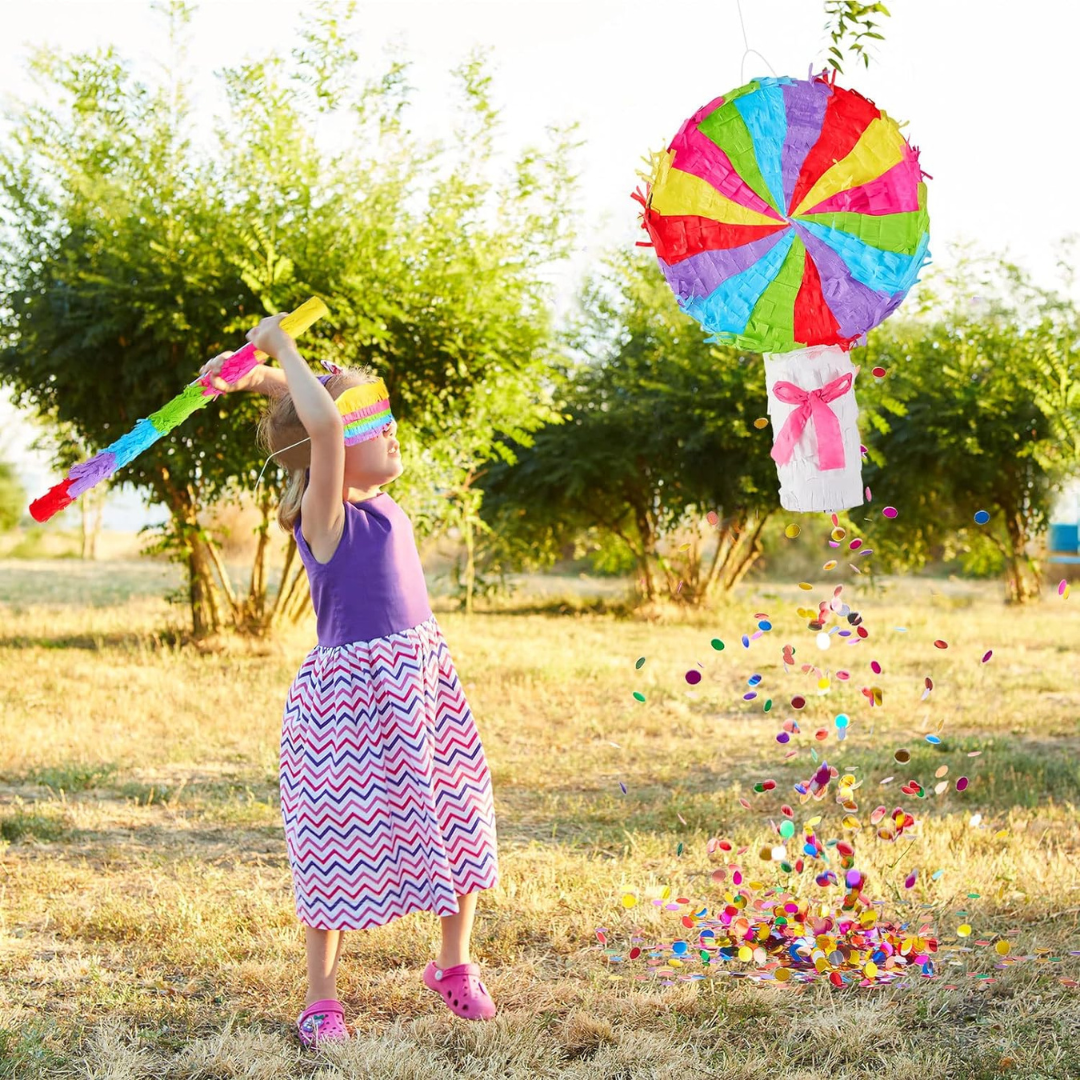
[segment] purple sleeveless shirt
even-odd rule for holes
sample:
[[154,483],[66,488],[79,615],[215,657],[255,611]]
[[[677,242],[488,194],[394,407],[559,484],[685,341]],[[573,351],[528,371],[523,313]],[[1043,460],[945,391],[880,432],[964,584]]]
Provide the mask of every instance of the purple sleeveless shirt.
[[381,492],[371,499],[356,503],[344,502],[345,518],[339,545],[328,563],[319,563],[313,556],[302,534],[299,514],[293,527],[300,556],[308,575],[320,646],[337,646],[376,639],[417,626],[432,617],[423,572],[410,520],[388,493]]

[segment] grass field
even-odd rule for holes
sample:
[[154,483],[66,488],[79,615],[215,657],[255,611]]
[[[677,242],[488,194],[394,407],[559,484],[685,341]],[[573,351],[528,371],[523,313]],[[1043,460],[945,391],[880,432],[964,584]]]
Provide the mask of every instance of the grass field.
[[[1011,612],[987,589],[920,580],[862,597],[850,581],[845,596],[865,617],[869,640],[820,652],[794,610],[810,598],[793,584],[755,584],[712,614],[633,620],[586,614],[439,613],[493,770],[502,882],[481,896],[473,947],[501,1014],[487,1025],[458,1021],[420,984],[420,971],[438,947],[438,919],[425,912],[347,936],[339,989],[356,1039],[312,1058],[290,1036],[304,995],[302,932],[295,915],[278,806],[277,759],[282,697],[314,635],[311,625],[270,643],[175,647],[168,629],[183,613],[161,601],[171,568],[161,565],[4,563],[0,576],[0,1077],[318,1078],[791,1078],[1080,1077],[1080,938],[1080,595]],[[942,947],[939,977],[870,988],[756,982],[730,975],[754,966],[733,962],[697,981],[646,974],[645,961],[613,963],[596,939],[601,926],[621,955],[635,930],[658,943],[684,934],[679,918],[648,903],[663,890],[722,906],[724,889],[710,875],[725,863],[705,847],[714,835],[750,849],[737,861],[769,883],[779,871],[757,857],[785,800],[804,818],[790,785],[813,772],[809,747],[861,778],[859,860],[892,918],[934,922]],[[893,844],[875,839],[865,818],[877,802],[910,807],[918,822]],[[780,651],[791,642],[800,660],[853,672],[819,698],[813,676],[783,669]],[[792,759],[774,738],[796,692],[808,698]],[[853,717],[846,743],[811,736],[843,709]],[[970,776],[968,791],[934,794],[936,768]],[[768,613],[775,629],[744,650],[757,611]],[[924,800],[902,796],[898,785],[914,777],[930,792]],[[1014,964],[974,940],[1010,942]],[[758,700],[742,701],[751,672],[763,674]],[[844,812],[830,800],[814,808],[837,825]],[[871,709],[860,686],[881,687],[883,704]],[[778,789],[760,796],[752,786],[768,776]],[[692,688],[683,676],[700,663],[703,680]],[[620,901],[632,889],[643,902],[630,911]],[[917,886],[904,890],[903,875],[918,866]],[[909,765],[894,762],[895,749],[911,749]],[[956,937],[962,921],[975,928],[971,940]],[[926,675],[935,689],[920,701]]]

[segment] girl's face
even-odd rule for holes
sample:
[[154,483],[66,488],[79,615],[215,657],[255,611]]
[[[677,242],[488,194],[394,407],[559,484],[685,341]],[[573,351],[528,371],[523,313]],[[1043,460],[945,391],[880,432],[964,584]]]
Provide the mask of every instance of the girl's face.
[[403,468],[397,436],[397,422],[393,421],[375,437],[345,447],[345,467],[344,476],[346,484],[351,487],[365,489],[389,483],[401,475]]

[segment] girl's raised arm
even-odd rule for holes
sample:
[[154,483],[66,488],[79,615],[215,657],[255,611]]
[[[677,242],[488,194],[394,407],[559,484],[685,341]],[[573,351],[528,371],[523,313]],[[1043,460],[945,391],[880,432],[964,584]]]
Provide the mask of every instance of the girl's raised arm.
[[284,373],[297,415],[310,437],[310,476],[301,506],[301,528],[304,538],[316,559],[327,563],[338,546],[344,523],[344,479],[345,451],[342,420],[333,399],[300,355],[291,336],[280,330],[281,314],[263,320],[246,335],[260,350],[277,359]]

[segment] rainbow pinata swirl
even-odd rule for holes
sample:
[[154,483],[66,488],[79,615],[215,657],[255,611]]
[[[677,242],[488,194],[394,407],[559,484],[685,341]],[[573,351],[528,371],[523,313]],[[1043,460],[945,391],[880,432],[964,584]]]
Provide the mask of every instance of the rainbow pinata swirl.
[[850,346],[894,311],[915,282],[928,255],[929,221],[918,155],[891,118],[860,94],[835,86],[824,78],[800,79],[761,77],[705,106],[684,123],[666,151],[659,155],[644,199],[643,227],[648,231],[664,273],[682,308],[718,339],[759,352],[786,352],[812,345]]

